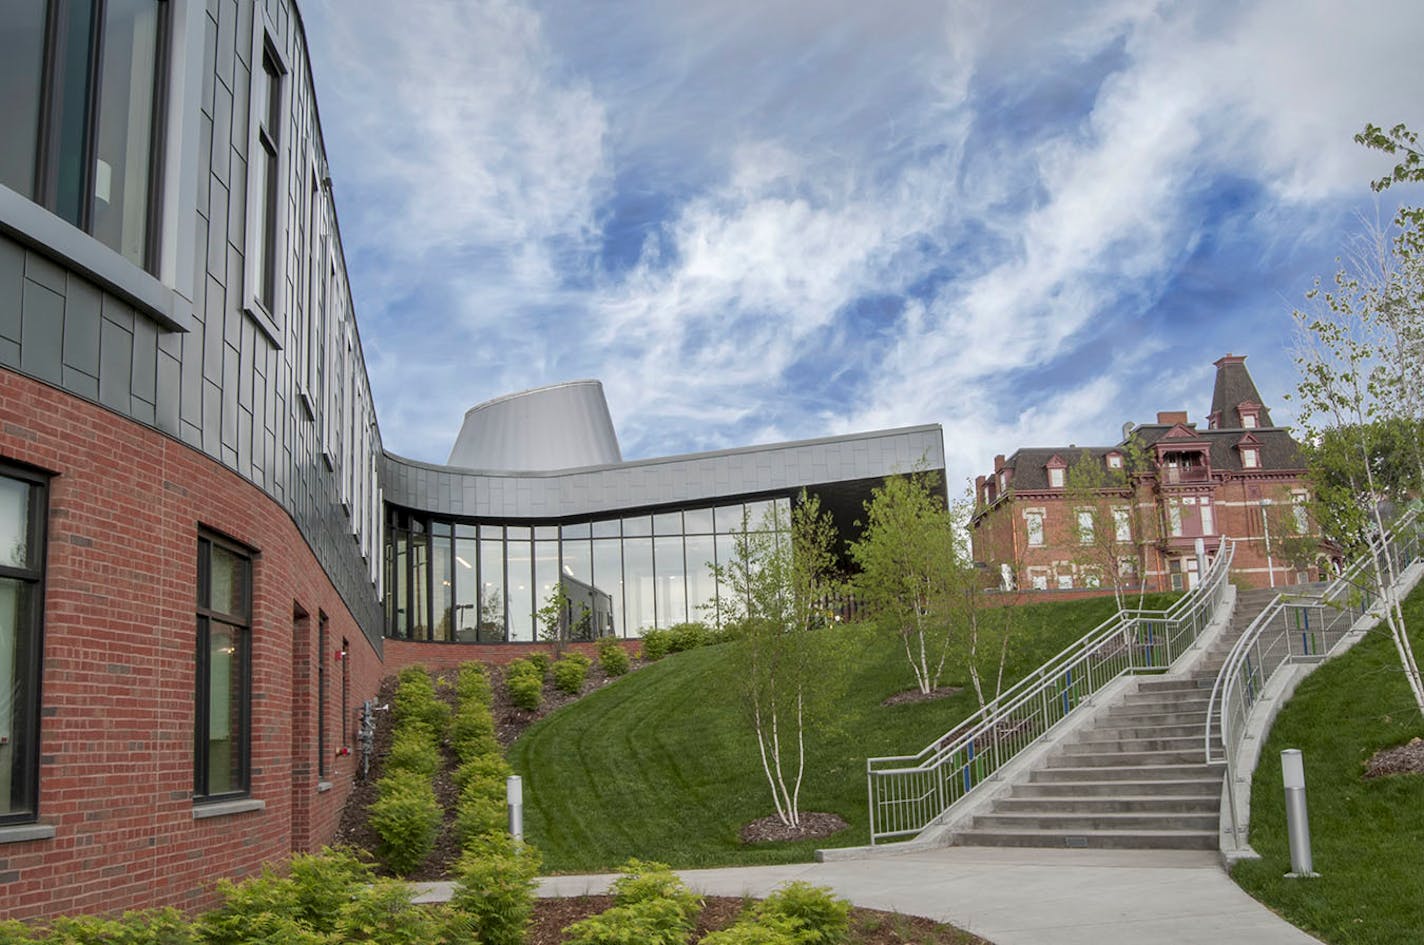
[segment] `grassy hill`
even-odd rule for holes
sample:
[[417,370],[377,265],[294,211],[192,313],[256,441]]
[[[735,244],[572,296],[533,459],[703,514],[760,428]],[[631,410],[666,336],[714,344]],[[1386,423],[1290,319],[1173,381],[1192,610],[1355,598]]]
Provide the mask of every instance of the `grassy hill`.
[[[1378,749],[1399,745],[1424,734],[1424,721],[1412,702],[1388,631],[1382,626],[1347,654],[1322,666],[1302,683],[1273,724],[1253,781],[1250,842],[1263,859],[1239,863],[1232,874],[1247,891],[1298,926],[1335,945],[1414,945],[1424,938],[1424,774],[1399,774],[1364,780],[1365,764]],[[1280,752],[1287,748],[1303,751],[1314,867],[1322,876],[1308,880],[1284,879],[1291,865],[1285,824]],[[1404,612],[1416,653],[1424,647],[1424,591],[1421,587],[1408,598]]]
[[[656,859],[681,867],[806,861],[820,847],[858,845],[869,841],[864,759],[868,756],[913,753],[978,708],[971,690],[931,702],[884,706],[885,699],[914,685],[898,640],[876,635],[866,626],[849,626],[837,631],[847,635],[850,652],[837,719],[808,736],[809,771],[802,790],[801,810],[837,813],[851,828],[824,840],[745,846],[738,837],[742,825],[774,812],[752,737],[743,720],[727,650],[733,643],[673,655],[563,709],[530,728],[509,751],[510,762],[525,779],[525,833],[541,848],[549,871],[594,871],[614,868],[631,856]],[[1114,609],[1112,598],[1025,606],[1015,634],[1008,683],[1018,679],[1110,615]],[[964,672],[948,671],[944,682],[967,687]],[[1148,606],[1165,606],[1171,596],[1150,599]]]

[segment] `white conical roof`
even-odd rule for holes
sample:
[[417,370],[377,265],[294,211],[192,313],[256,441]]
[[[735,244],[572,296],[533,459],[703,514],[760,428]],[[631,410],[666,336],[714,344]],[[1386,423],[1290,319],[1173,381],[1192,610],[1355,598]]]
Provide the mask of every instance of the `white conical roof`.
[[618,463],[623,460],[601,383],[596,380],[575,380],[503,396],[470,408],[448,459],[448,465],[490,471],[548,471]]

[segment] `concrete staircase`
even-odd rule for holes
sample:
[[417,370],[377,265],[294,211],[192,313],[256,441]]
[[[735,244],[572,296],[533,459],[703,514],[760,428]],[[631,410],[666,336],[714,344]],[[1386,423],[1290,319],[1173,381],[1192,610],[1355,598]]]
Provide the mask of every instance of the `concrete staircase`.
[[1270,589],[1239,592],[1231,623],[1183,675],[1139,678],[1133,690],[1114,703],[1098,708],[1090,724],[1047,753],[1039,764],[992,802],[987,812],[974,816],[969,829],[955,832],[953,842],[957,845],[1108,848],[1217,849],[1222,766],[1205,764],[1203,737],[1212,685],[1232,646],[1278,591]]

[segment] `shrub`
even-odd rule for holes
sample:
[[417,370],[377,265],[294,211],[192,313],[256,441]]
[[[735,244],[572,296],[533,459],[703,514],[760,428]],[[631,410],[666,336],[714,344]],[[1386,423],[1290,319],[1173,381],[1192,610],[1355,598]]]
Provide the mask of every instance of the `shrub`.
[[547,677],[551,663],[551,658],[548,653],[541,651],[531,652],[525,660],[536,669],[541,678]]
[[480,756],[465,762],[455,769],[453,776],[455,783],[463,791],[470,781],[478,779],[503,785],[508,777],[513,774],[513,770],[503,757],[495,753]]
[[462,706],[472,703],[480,703],[488,706],[491,701],[491,688],[483,664],[476,662],[465,662],[459,668],[455,688],[458,699]]
[[536,850],[503,834],[493,834],[474,840],[456,867],[457,880],[451,901],[457,915],[451,940],[462,941],[474,940],[484,945],[522,945],[533,909],[535,881],[541,863]]
[[498,754],[499,748],[494,735],[494,723],[488,707],[484,704],[476,703],[462,706],[455,714],[450,725],[450,744],[455,755],[463,763],[488,754]]
[[497,793],[490,790],[491,782],[473,779],[461,793],[457,807],[454,828],[462,850],[479,838],[504,831],[508,821],[508,810],[503,784],[499,784]]
[[376,945],[439,945],[443,940],[441,922],[437,913],[427,907],[413,903],[414,890],[405,883],[387,879],[380,879],[358,891],[342,910],[336,928],[336,939],[343,943],[372,943]]
[[781,916],[751,919],[745,918],[727,929],[709,934],[702,939],[700,945],[802,945],[814,940],[804,938],[804,930],[798,920]]
[[605,637],[598,642],[598,657],[600,665],[604,672],[610,676],[621,676],[628,671],[630,662],[627,652],[614,637]]
[[519,708],[529,711],[537,710],[543,702],[543,684],[542,677],[526,673],[508,675],[505,681],[506,689],[514,705]]
[[322,933],[333,931],[341,909],[350,899],[354,891],[371,882],[373,878],[370,867],[350,851],[326,848],[317,854],[295,854],[291,860],[287,879],[293,885],[296,901],[295,917]]
[[565,930],[564,945],[681,945],[686,942],[694,926],[683,914],[677,902],[667,899],[654,898],[625,905],[618,905],[601,913],[570,925]]
[[651,629],[643,631],[641,638],[641,655],[644,660],[651,661],[657,661],[671,652],[670,648],[671,640],[667,630]]
[[588,671],[588,661],[586,657],[576,659],[571,655],[554,663],[552,669],[554,684],[557,689],[571,695],[577,695],[582,688]]
[[667,628],[668,644],[668,653],[675,653],[702,647],[717,642],[715,633],[708,625],[698,622],[686,622],[677,624]]
[[380,839],[379,856],[394,873],[404,875],[417,867],[431,851],[443,815],[429,779],[413,773],[397,771],[383,777],[378,784],[378,799],[369,806],[369,823]]
[[438,736],[447,726],[450,708],[437,697],[434,682],[423,666],[410,666],[399,672],[399,681],[392,702],[395,721],[399,728],[414,722],[422,723]]
[[622,875],[612,883],[611,890],[617,905],[624,906],[654,900],[664,900],[674,903],[683,917],[690,923],[702,908],[702,902],[665,863],[642,861],[635,858],[627,861],[621,869]]
[[117,919],[106,919],[95,916],[60,917],[50,927],[48,935],[31,932],[20,933],[7,927],[10,923],[0,926],[0,942],[42,942],[54,945],[191,945],[197,941],[194,929],[180,911],[170,908],[164,909],[127,912]]
[[851,903],[834,895],[830,889],[795,880],[782,886],[755,907],[754,914],[759,920],[778,918],[795,920],[798,924],[797,939],[807,945],[839,945],[848,935]]
[[385,768],[386,772],[406,771],[432,778],[440,764],[439,750],[432,741],[429,731],[422,725],[414,725],[397,731],[385,760]]

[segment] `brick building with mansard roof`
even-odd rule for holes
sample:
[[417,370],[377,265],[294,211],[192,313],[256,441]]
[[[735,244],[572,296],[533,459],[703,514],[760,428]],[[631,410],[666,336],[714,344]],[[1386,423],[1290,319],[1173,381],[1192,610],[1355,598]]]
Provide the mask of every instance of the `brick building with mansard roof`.
[[[1250,587],[1280,586],[1314,579],[1318,574],[1300,570],[1286,556],[1286,543],[1306,529],[1304,459],[1288,428],[1275,426],[1241,356],[1228,354],[1215,362],[1217,370],[1211,407],[1204,431],[1182,411],[1159,411],[1155,423],[1125,424],[1123,439],[1113,446],[1022,448],[1007,457],[996,455],[992,474],[976,477],[976,513],[971,524],[974,557],[1000,572],[1006,564],[1021,588],[1064,589],[1099,587],[1104,578],[1086,550],[1087,503],[1111,509],[1110,525],[1121,542],[1119,566],[1124,584],[1144,583],[1149,590],[1183,589],[1195,585],[1200,566],[1195,550],[1199,539],[1210,556],[1223,536],[1238,540],[1233,574]],[[1096,489],[1076,488],[1071,470],[1085,458],[1102,468]]]

